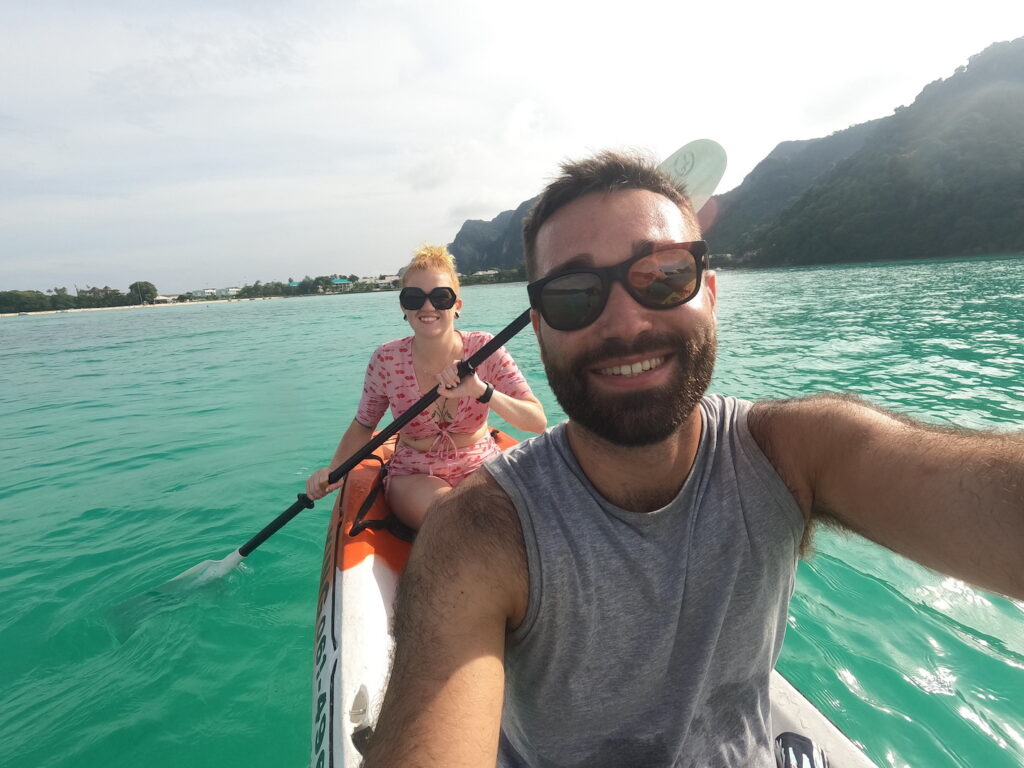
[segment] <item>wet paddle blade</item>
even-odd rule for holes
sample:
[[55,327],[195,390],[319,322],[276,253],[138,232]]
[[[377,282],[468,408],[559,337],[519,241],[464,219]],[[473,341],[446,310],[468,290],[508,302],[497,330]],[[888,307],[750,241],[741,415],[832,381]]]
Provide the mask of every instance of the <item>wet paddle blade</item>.
[[192,594],[206,587],[217,590],[215,586],[225,576],[237,567],[245,558],[236,550],[222,560],[207,560],[189,569],[155,588],[110,607],[105,613],[114,635],[122,644],[144,625],[162,614],[176,611],[191,598]]
[[181,591],[201,586],[210,581],[221,578],[231,571],[242,561],[243,555],[236,549],[228,556],[220,560],[210,560],[204,561],[190,568],[167,582],[161,589],[165,591]]

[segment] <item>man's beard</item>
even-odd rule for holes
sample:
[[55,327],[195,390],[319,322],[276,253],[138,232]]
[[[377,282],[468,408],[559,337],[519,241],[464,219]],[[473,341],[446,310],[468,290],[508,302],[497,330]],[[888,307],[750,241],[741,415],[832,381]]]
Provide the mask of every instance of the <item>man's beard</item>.
[[[570,419],[604,440],[616,445],[630,447],[650,445],[663,441],[676,431],[691,414],[710,385],[716,356],[716,335],[713,327],[693,339],[679,334],[642,335],[629,344],[619,339],[610,339],[599,348],[585,352],[570,360],[561,360],[547,354],[543,340],[539,339],[541,354],[549,383],[558,401]],[[597,391],[591,387],[588,371],[601,361],[647,353],[653,354],[670,349],[674,357],[675,371],[667,385],[641,391],[614,394]]]

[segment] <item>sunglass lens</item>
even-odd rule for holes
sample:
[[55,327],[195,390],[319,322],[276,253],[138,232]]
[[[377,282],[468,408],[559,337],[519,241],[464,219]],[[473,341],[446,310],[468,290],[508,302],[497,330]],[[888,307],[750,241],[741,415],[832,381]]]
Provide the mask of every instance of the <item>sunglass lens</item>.
[[400,304],[405,309],[413,311],[421,310],[428,297],[434,309],[441,310],[447,310],[453,307],[457,299],[454,290],[448,287],[434,288],[428,295],[418,288],[405,288],[400,293]]
[[427,296],[421,289],[405,288],[400,293],[400,304],[404,309],[413,311],[421,309],[427,297]]
[[582,328],[594,321],[602,311],[607,297],[598,275],[590,273],[574,273],[552,280],[543,287],[539,309],[548,325],[557,330],[567,331]]
[[432,290],[428,296],[434,309],[445,310],[451,309],[454,305],[456,300],[455,292],[450,288],[445,287]]
[[699,287],[697,261],[695,257],[689,250],[682,247],[660,250],[630,265],[627,279],[630,291],[639,302],[651,308],[668,307],[683,303],[691,299]]

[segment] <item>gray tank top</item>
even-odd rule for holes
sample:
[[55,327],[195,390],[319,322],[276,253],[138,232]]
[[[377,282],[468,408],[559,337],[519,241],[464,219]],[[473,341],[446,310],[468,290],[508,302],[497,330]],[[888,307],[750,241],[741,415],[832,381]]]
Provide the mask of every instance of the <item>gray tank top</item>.
[[570,450],[564,423],[490,461],[486,466],[515,504],[523,530],[529,571],[529,600],[524,622],[506,638],[506,690],[499,764],[504,768],[662,766],[705,768],[775,768],[770,735],[769,677],[782,645],[804,521],[790,492],[753,439],[747,425],[748,402],[711,395],[701,401],[702,435],[693,470],[671,504],[648,514],[628,512],[607,502],[589,482]]

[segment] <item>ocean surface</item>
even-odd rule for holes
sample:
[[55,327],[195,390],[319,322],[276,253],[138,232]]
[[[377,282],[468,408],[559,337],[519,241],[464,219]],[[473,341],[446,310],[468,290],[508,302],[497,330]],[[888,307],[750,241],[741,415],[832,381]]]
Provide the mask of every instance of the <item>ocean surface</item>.
[[[200,561],[225,557],[292,503],[308,473],[326,463],[355,409],[366,362],[377,343],[406,334],[395,292],[0,318],[0,765],[11,768],[233,766],[253,768],[308,765],[313,622],[328,504],[304,512],[225,578],[181,592],[156,587]],[[1002,431],[1024,427],[1024,261],[1019,257],[719,273],[721,347],[713,390],[749,398],[785,397],[846,390],[929,422]],[[1024,606],[936,574],[853,536],[824,533],[815,558],[801,565],[780,669],[882,766],[998,768],[1024,765]],[[526,306],[523,284],[467,287],[460,328],[498,331]],[[554,422],[564,417],[549,391],[529,329],[508,344]]]

